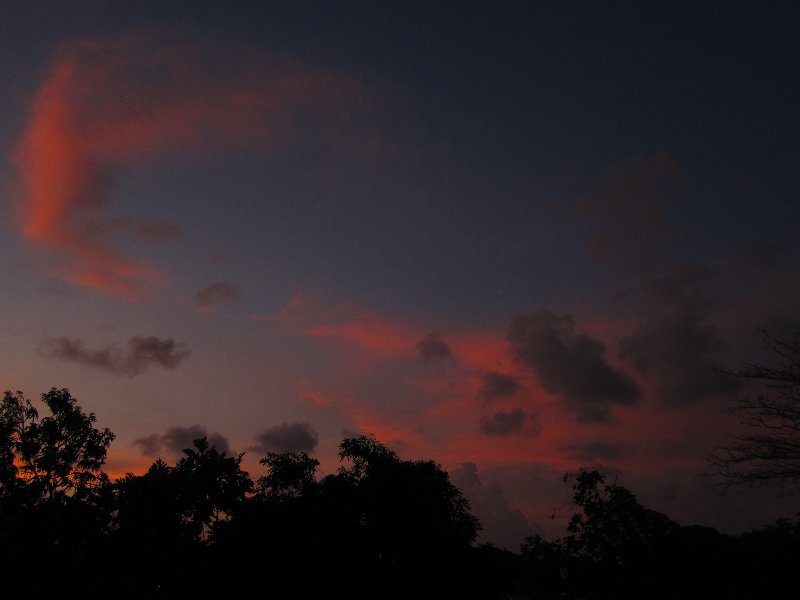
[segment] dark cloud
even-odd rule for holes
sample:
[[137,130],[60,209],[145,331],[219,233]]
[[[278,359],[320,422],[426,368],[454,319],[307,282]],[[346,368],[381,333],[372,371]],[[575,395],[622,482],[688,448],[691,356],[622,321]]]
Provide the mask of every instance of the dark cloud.
[[642,287],[651,304],[650,317],[628,337],[620,341],[619,348],[620,357],[631,361],[638,370],[655,384],[656,392],[660,400],[671,407],[687,406],[706,399],[730,394],[739,389],[741,382],[734,377],[717,370],[715,359],[726,346],[710,321],[711,303],[702,291],[702,286],[711,279],[711,274],[703,269],[689,269],[647,281]]
[[174,342],[171,338],[162,339],[154,336],[134,336],[129,340],[127,353],[112,344],[100,349],[87,348],[81,340],[73,340],[67,337],[47,338],[38,349],[43,356],[74,362],[116,374],[132,377],[141,374],[153,365],[168,369],[175,369],[192,353],[183,344]]
[[420,356],[425,360],[429,360],[437,358],[444,358],[451,355],[451,351],[448,345],[442,340],[442,336],[440,332],[431,332],[418,342],[416,346]]
[[683,178],[683,169],[674,157],[666,154],[629,157],[604,170],[594,191],[580,201],[578,208],[579,214],[596,222],[601,230],[589,243],[589,250],[596,257],[601,259],[636,263],[640,266],[651,264],[659,257],[670,234],[669,220],[664,209],[670,189]]
[[569,315],[557,316],[546,309],[530,315],[517,315],[512,320],[507,334],[512,354],[517,361],[533,370],[544,389],[550,393],[562,395],[567,408],[575,413],[579,421],[610,421],[610,406],[615,405],[632,405],[640,399],[640,392],[635,382],[625,373],[610,366],[605,359],[605,346],[599,341],[585,334],[574,332],[575,323]]
[[477,396],[487,403],[499,398],[505,398],[513,396],[520,390],[520,383],[512,376],[497,372],[489,371],[482,375],[483,382]]
[[480,521],[482,529],[479,533],[481,540],[512,551],[518,551],[525,536],[531,535],[534,531],[525,515],[519,509],[511,509],[503,491],[497,483],[486,484],[482,483],[475,463],[466,462],[449,474],[452,482],[460,490],[470,502],[471,511]]
[[313,429],[309,423],[284,423],[267,429],[257,435],[257,444],[247,449],[261,453],[290,451],[297,452],[312,452],[316,447],[319,441],[317,432]]
[[240,299],[240,292],[238,288],[230,283],[222,282],[216,282],[197,292],[196,297],[196,305],[198,310],[207,311],[213,310],[221,304],[234,301]]
[[217,433],[208,433],[207,428],[200,425],[193,425],[185,427],[172,427],[162,434],[154,433],[144,437],[134,440],[133,444],[138,446],[143,455],[156,456],[165,451],[179,453],[184,449],[193,447],[193,441],[205,437],[208,441],[210,446],[214,446],[219,452],[230,453],[229,440]]
[[481,433],[488,435],[493,435],[504,436],[513,434],[522,433],[525,425],[526,417],[525,412],[520,408],[515,408],[508,411],[500,410],[490,417],[486,416],[481,419],[480,426]]
[[574,460],[587,462],[598,460],[608,460],[612,461],[629,456],[632,452],[631,448],[623,444],[618,444],[598,439],[572,445],[564,446],[560,449],[568,453],[568,458]]

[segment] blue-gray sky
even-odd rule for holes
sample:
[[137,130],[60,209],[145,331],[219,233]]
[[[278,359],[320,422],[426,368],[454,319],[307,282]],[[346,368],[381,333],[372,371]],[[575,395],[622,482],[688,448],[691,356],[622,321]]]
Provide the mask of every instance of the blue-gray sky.
[[798,249],[800,12],[794,3],[240,2],[0,2],[0,182],[2,186],[0,381],[33,397],[52,386],[66,387],[118,435],[108,462],[113,473],[139,469],[199,431],[247,457],[255,471],[258,451],[280,444],[315,452],[327,470],[335,468],[336,445],[343,435],[370,431],[408,457],[437,459],[467,490],[487,524],[486,537],[513,545],[517,530],[553,529],[547,518],[566,496],[557,481],[564,470],[593,465],[618,476],[649,505],[683,522],[703,522],[734,532],[788,514],[787,501],[762,491],[715,496],[701,476],[705,458],[738,424],[722,411],[734,395],[750,391],[714,368],[772,358],[761,349],[758,327],[782,336],[798,328]]

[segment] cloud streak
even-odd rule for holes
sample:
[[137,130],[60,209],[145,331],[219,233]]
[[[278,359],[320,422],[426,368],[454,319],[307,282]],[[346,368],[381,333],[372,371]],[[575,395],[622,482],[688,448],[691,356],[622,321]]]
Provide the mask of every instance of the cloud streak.
[[95,349],[87,347],[81,339],[74,340],[67,337],[48,338],[39,346],[39,351],[43,356],[80,364],[118,375],[130,377],[140,375],[153,366],[169,370],[177,368],[192,352],[184,345],[169,338],[162,339],[155,336],[132,336],[125,351],[113,345]]

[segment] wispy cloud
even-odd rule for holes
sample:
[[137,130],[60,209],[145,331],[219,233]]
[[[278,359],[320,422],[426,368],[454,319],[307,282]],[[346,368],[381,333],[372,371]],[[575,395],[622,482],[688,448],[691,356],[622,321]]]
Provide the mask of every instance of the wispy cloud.
[[344,99],[356,96],[357,86],[347,77],[294,63],[269,61],[211,42],[207,35],[177,43],[169,32],[154,29],[105,38],[86,39],[65,43],[52,60],[48,74],[31,102],[24,131],[15,148],[14,161],[18,176],[18,212],[20,232],[31,241],[53,248],[60,260],[56,269],[58,277],[102,292],[138,298],[147,286],[164,279],[158,268],[118,250],[113,235],[123,232],[151,240],[177,237],[177,226],[165,221],[139,221],[125,218],[103,221],[104,210],[112,203],[115,170],[133,160],[152,159],[170,152],[204,158],[219,148],[254,146],[267,150],[279,147],[294,136],[298,116],[314,113],[328,123],[347,120]]

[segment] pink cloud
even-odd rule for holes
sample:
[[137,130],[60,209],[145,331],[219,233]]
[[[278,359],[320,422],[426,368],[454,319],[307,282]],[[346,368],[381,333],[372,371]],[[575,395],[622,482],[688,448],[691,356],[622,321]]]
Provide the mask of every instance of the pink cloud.
[[416,353],[415,344],[419,338],[419,334],[405,328],[401,325],[383,320],[375,314],[364,314],[359,320],[338,325],[319,325],[308,329],[308,335],[318,338],[336,338],[364,349],[383,354],[412,356]]
[[47,75],[30,103],[27,122],[13,155],[18,177],[18,217],[20,233],[35,244],[53,249],[59,261],[55,271],[60,278],[103,292],[135,298],[164,277],[156,267],[116,250],[111,238],[114,227],[104,227],[100,218],[113,199],[109,175],[135,161],[151,161],[172,152],[203,159],[218,151],[233,148],[275,149],[294,137],[299,115],[317,114],[329,133],[349,119],[343,109],[358,92],[355,83],[339,75],[286,62],[276,63],[252,56],[244,56],[200,37],[190,42],[172,42],[162,31],[135,31],[118,37],[74,41],[63,46],[52,61]]

